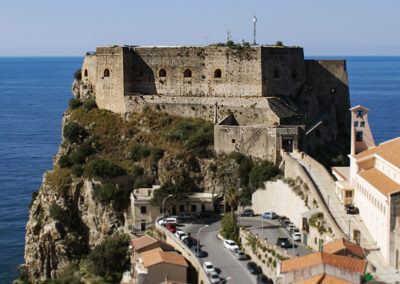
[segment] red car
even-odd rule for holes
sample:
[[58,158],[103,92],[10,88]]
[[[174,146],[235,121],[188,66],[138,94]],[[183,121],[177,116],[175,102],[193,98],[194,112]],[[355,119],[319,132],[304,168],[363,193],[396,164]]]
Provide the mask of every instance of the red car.
[[167,222],[166,227],[170,232],[175,233],[177,230],[176,225],[173,223],[168,223]]

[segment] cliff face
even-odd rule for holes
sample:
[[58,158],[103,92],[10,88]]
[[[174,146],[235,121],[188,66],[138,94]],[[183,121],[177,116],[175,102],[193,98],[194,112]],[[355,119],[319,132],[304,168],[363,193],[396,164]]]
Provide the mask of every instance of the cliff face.
[[[173,133],[175,121],[179,125],[180,118],[171,118],[165,114],[153,113],[131,114],[126,120],[110,112],[94,108],[85,111],[85,104],[73,110],[68,109],[63,116],[63,133],[67,124],[77,123],[83,127],[87,134],[84,140],[73,143],[64,137],[58,152],[54,158],[54,169],[44,174],[41,188],[34,196],[30,207],[29,220],[26,226],[25,265],[29,276],[33,279],[57,278],[79,262],[92,248],[100,243],[106,238],[117,233],[128,233],[129,194],[135,187],[154,184],[162,184],[169,181],[175,182],[184,176],[189,184],[196,190],[211,192],[221,195],[224,188],[236,185],[238,164],[225,156],[212,155],[200,158],[202,155],[186,151],[183,145],[170,139],[167,142],[163,136]],[[109,160],[124,168],[125,172],[122,176],[99,178],[83,172],[77,173],[73,167],[89,168],[89,162],[99,158]],[[123,194],[123,199],[119,208],[112,202],[104,202],[96,196],[96,187],[106,183],[116,184]],[[164,150],[162,158],[155,159],[151,156],[132,161],[130,148],[138,143],[160,147]],[[92,149],[91,155],[74,165],[61,166],[60,160],[70,156],[73,162],[84,144]],[[143,174],[138,176],[133,169],[143,168]],[[169,126],[161,126],[160,120],[167,121]],[[145,176],[146,183],[142,183]],[[225,166],[220,166],[222,161]]]

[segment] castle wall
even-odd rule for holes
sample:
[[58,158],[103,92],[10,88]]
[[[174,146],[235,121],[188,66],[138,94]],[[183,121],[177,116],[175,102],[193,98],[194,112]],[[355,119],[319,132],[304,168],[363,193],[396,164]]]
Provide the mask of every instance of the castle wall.
[[[206,96],[229,97],[252,96],[261,96],[261,83],[260,48],[249,48],[239,53],[232,48],[211,46],[209,47],[139,47],[125,48],[124,60],[125,64],[126,94],[136,93],[145,94],[163,94],[173,96]],[[191,70],[191,77],[184,77],[185,70]],[[215,77],[215,73],[218,68],[221,72],[220,77]],[[161,68],[166,71],[165,77],[160,75]]]
[[323,119],[323,127],[318,127],[308,136],[307,140],[309,148],[313,148],[318,143],[327,143],[336,140],[341,137],[349,137],[350,129],[350,118],[348,110],[350,107],[350,103],[346,65],[345,60],[305,60],[306,74],[306,83],[301,94],[298,98],[299,103],[304,108],[304,112],[307,113],[307,120],[310,125]]
[[305,80],[305,69],[303,49],[301,48],[277,47],[273,48],[263,47],[261,49],[262,79],[262,92],[263,96],[285,95],[296,96],[301,86]]
[[[96,102],[99,108],[107,109],[117,113],[125,113],[124,86],[123,63],[123,47],[101,47],[96,49],[96,53],[97,61],[95,85],[96,85]],[[104,76],[106,68],[109,70],[109,76]]]
[[262,97],[242,98],[229,98],[207,97],[183,97],[178,96],[174,97],[165,95],[133,95],[129,96],[125,96],[126,112],[141,112],[145,106],[155,110],[167,112],[168,114],[186,117],[199,118],[214,122],[218,122],[225,118],[228,114],[233,113],[240,124],[262,124],[265,126],[272,126],[279,123],[279,119],[276,115],[270,108],[267,99]]
[[84,61],[82,65],[82,80],[92,82],[93,91],[95,91],[96,84],[93,84],[95,81],[96,83],[97,75],[97,57],[94,55],[86,55],[84,59]]

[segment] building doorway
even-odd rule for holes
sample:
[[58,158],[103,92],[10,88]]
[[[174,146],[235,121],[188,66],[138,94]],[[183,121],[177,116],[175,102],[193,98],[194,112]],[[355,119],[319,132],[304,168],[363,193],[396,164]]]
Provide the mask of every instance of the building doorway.
[[282,149],[286,151],[287,152],[293,152],[293,137],[282,137]]
[[147,222],[143,221],[141,223],[141,231],[145,231],[146,229],[146,223]]

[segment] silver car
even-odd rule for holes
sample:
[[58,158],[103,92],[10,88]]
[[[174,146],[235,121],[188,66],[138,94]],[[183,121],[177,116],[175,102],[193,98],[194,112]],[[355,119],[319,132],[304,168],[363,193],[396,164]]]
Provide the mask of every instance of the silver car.
[[243,260],[247,259],[247,257],[243,251],[239,249],[236,249],[234,252],[235,257],[239,260]]

